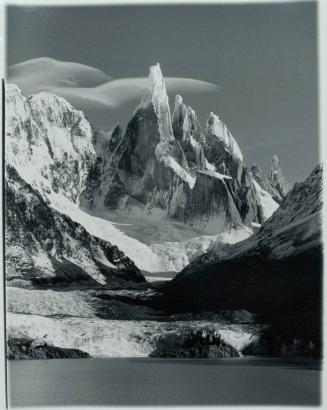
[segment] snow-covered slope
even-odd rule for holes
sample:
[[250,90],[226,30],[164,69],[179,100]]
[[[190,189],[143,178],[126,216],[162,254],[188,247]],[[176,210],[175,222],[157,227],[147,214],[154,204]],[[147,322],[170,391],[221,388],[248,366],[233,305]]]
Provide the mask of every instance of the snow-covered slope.
[[213,142],[216,138],[219,142],[219,146],[221,143],[223,147],[236,161],[243,162],[243,155],[236,141],[224,123],[220,120],[218,116],[211,112],[208,119],[207,123],[206,134],[207,142],[210,142],[211,147],[216,144]]
[[44,92],[25,98],[14,84],[6,84],[5,134],[6,142],[5,158],[6,164],[13,166],[26,181],[43,193],[54,192],[62,194],[74,202],[78,202],[79,196],[85,185],[85,181],[91,166],[95,160],[95,153],[92,141],[92,131],[89,123],[82,112],[74,109],[68,102],[61,98]]
[[265,191],[256,181],[257,180],[253,180],[253,185],[255,190],[257,194],[260,199],[260,203],[262,204],[263,216],[265,220],[269,219],[269,218],[278,208],[278,203],[274,200],[269,192]]

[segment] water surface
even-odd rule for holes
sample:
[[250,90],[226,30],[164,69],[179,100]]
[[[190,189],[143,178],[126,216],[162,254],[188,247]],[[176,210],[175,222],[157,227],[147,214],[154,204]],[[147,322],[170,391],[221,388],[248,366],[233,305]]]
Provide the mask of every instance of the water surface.
[[92,358],[88,359],[67,359],[14,361],[9,363],[8,383],[10,388],[9,397],[10,406],[89,405],[253,405],[320,405],[320,371],[318,363],[311,360],[288,361],[275,359],[250,358],[209,360],[205,359],[162,359],[140,358]]

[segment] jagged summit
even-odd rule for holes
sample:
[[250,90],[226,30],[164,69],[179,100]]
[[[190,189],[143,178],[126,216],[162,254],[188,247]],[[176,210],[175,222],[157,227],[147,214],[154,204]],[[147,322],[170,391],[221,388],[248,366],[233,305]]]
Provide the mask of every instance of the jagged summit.
[[270,168],[269,178],[271,182],[275,189],[279,192],[281,196],[285,196],[286,194],[289,190],[289,186],[283,175],[278,156],[276,154],[272,156],[271,165],[271,170]]
[[[148,90],[141,100],[139,107],[147,107],[150,103],[154,103],[159,102],[160,97],[165,100],[167,97],[165,82],[163,77],[159,63],[156,64],[152,66],[150,66],[148,80],[149,85]],[[154,107],[157,108],[156,112],[159,113],[159,107]]]
[[[251,176],[243,163],[243,156],[237,143],[224,123],[213,112],[209,116],[207,126],[203,129],[193,108],[186,105],[181,95],[175,95],[174,110],[171,116],[165,82],[159,64],[150,67],[149,87],[128,124],[124,135],[111,163],[110,171],[104,173],[111,176],[102,185],[100,202],[104,198],[104,205],[111,211],[117,209],[122,212],[136,205],[146,213],[150,210],[198,229],[205,233],[216,234],[232,226],[243,224],[250,226],[252,222],[261,223],[275,210],[274,202],[269,193],[256,189]],[[103,158],[101,164],[110,164],[107,159]],[[88,197],[93,198],[95,193],[89,192]],[[96,205],[96,201],[92,201],[92,206]]]
[[278,154],[274,154],[272,158],[272,165],[274,168],[278,168],[279,166],[279,159],[277,155]]
[[136,110],[143,109],[149,106],[152,106],[159,120],[159,130],[162,143],[173,140],[173,133],[171,125],[171,115],[169,105],[169,100],[166,89],[165,81],[163,77],[159,63],[158,63],[150,67],[149,78],[149,87],[147,93],[145,94]]
[[271,164],[271,168],[266,176],[260,168],[260,167],[255,164],[251,165],[251,172],[254,179],[262,188],[270,193],[273,197],[277,203],[282,203],[281,202],[288,192],[290,188],[288,183],[284,177],[282,172],[280,163],[277,155],[276,154],[272,156]]
[[183,97],[181,95],[177,94],[175,98],[174,109],[174,113],[177,109],[178,111],[178,107],[182,104],[183,104]]

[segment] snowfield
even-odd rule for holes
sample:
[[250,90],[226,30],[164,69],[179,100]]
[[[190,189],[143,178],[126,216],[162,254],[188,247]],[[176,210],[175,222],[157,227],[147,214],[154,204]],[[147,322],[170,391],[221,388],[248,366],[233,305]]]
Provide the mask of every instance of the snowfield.
[[[167,233],[166,240],[155,242],[148,244],[142,242],[146,235],[140,240],[135,239],[122,231],[131,227],[128,225],[113,223],[101,217],[94,216],[80,209],[78,205],[68,200],[65,196],[51,192],[48,196],[53,208],[60,212],[64,213],[76,222],[80,224],[91,234],[109,242],[119,247],[128,257],[134,261],[138,268],[144,272],[155,273],[173,272],[178,273],[198,255],[207,251],[207,249],[215,243],[232,244],[243,240],[252,235],[253,231],[251,228],[243,226],[232,228],[218,235],[211,236],[201,235],[197,236],[185,241],[171,241],[167,240],[169,236],[170,232]],[[184,230],[185,235],[190,235],[185,228]],[[161,275],[163,278],[168,276]]]

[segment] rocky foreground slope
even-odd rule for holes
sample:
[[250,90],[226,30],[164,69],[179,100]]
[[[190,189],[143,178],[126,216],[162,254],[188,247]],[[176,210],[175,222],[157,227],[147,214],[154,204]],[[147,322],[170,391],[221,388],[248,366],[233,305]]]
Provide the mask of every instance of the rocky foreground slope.
[[14,286],[49,285],[56,283],[62,284],[86,282],[103,285],[114,282],[120,279],[138,282],[145,281],[144,277],[132,261],[128,258],[114,245],[91,235],[79,224],[73,221],[69,217],[54,210],[45,202],[40,193],[22,179],[14,168],[8,166],[6,172],[5,200],[6,226],[5,234],[6,256],[6,278],[8,285]]
[[287,194],[280,207],[255,235],[244,241],[234,245],[213,248],[193,262],[164,287],[164,305],[176,311],[193,311],[231,309],[246,309],[259,315],[263,321],[273,324],[295,338],[307,337],[315,341],[316,345],[320,344],[322,289],[322,259],[321,218],[322,200],[321,196],[322,182],[322,167],[317,167],[303,183],[296,183],[293,189]]

